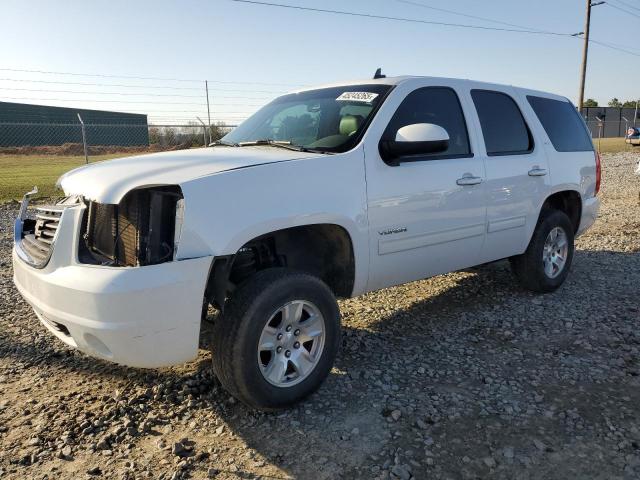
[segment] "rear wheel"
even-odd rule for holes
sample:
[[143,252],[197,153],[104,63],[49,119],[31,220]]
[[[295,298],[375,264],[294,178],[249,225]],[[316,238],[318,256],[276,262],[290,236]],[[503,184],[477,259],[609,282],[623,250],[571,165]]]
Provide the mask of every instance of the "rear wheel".
[[338,349],[340,338],[340,323],[338,306],[330,289],[318,278],[286,269],[275,268],[259,272],[239,288],[225,306],[225,315],[214,325],[212,351],[214,371],[225,388],[237,398],[252,407],[264,410],[271,410],[285,407],[299,401],[317,389],[331,369]]
[[524,254],[516,256],[510,258],[511,267],[522,286],[530,290],[544,293],[556,290],[564,281],[569,273],[574,251],[574,231],[570,220],[564,212],[557,210],[550,210],[542,213],[527,249]]

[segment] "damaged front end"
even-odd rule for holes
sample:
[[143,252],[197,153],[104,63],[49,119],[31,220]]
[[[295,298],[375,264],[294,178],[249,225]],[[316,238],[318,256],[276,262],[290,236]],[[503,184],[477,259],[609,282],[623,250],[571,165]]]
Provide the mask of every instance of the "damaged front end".
[[27,209],[31,198],[39,192],[35,186],[33,190],[24,195],[19,212],[14,224],[14,242],[17,248],[17,253],[22,260],[32,267],[39,269],[46,267],[53,253],[54,245],[57,238],[61,219],[66,208],[80,205],[81,199],[77,196],[69,196],[52,205],[44,205],[35,207],[34,212],[30,214]]
[[90,355],[125,365],[143,368],[169,366],[190,360],[197,354],[202,301],[212,258],[207,256],[175,260],[183,221],[184,200],[180,188],[175,186],[157,186],[134,189],[113,204],[90,201],[80,196],[71,196],[55,204],[27,210],[30,195],[26,196],[15,226],[15,243],[12,255],[14,282],[22,297],[29,303],[44,326],[61,341]]
[[181,190],[175,185],[132,190],[117,204],[105,204],[93,201],[86,201],[86,212],[83,220],[78,253],[80,263],[126,267],[154,265],[174,260],[177,252],[184,211],[184,200]]

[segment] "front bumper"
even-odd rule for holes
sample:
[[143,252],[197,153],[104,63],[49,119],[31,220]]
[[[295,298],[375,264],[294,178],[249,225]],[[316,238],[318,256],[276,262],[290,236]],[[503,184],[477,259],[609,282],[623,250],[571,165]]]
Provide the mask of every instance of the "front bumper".
[[600,205],[600,199],[597,197],[593,197],[583,201],[582,210],[582,215],[581,220],[578,231],[575,235],[579,235],[583,233],[592,226],[595,222],[599,211]]
[[626,138],[626,142],[627,144],[636,145],[640,145],[640,137],[628,137]]
[[46,266],[40,269],[30,266],[22,257],[20,244],[14,245],[13,254],[14,283],[21,294],[34,309],[41,322],[60,340],[90,355],[128,366],[152,368],[173,365],[193,359],[197,353],[204,291],[212,258],[204,257],[141,267],[115,267],[79,264],[76,253],[83,207],[65,208],[51,256]]

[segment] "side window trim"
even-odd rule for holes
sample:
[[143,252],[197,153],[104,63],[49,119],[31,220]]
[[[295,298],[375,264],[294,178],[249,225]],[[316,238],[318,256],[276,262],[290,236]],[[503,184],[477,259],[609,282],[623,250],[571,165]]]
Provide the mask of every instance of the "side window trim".
[[511,100],[515,106],[526,128],[529,139],[530,148],[527,150],[513,151],[490,153],[487,150],[486,141],[484,141],[485,150],[486,155],[490,157],[524,155],[532,154],[535,151],[536,147],[535,139],[520,106],[513,96],[503,91],[486,89],[476,89],[470,89],[470,95],[478,116],[478,120],[480,125],[480,132],[484,140],[484,134],[482,130],[482,123],[479,116],[475,102],[473,99],[473,92],[484,92],[502,95]]
[[378,143],[388,140],[385,136],[393,118],[402,105],[410,95],[420,91],[432,89],[445,89],[451,91],[455,97],[462,117],[469,153],[465,154],[446,154],[426,156],[422,155],[411,155],[402,157],[402,163],[423,162],[435,160],[442,160],[464,158],[474,158],[475,155],[473,150],[469,133],[468,121],[458,92],[452,87],[447,85],[430,85],[428,86],[418,87],[406,94],[398,106],[388,122],[382,134]]

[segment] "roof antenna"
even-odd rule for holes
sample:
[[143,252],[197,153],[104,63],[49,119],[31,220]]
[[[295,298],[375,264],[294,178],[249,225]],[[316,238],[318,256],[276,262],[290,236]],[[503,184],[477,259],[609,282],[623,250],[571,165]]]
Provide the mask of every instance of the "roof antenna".
[[373,78],[375,79],[386,78],[386,75],[382,74],[382,69],[380,68],[378,68],[375,73]]

